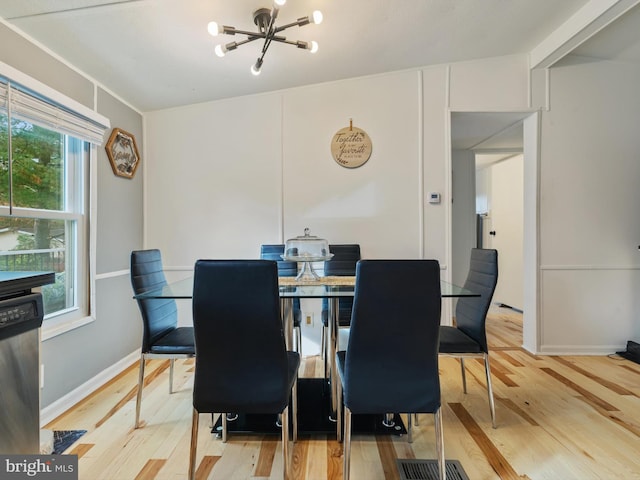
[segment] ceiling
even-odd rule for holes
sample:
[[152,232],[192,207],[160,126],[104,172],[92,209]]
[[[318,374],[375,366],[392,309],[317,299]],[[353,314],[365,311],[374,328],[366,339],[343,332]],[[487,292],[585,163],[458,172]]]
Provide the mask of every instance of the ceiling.
[[[241,40],[242,36],[222,36],[216,40],[207,33],[206,26],[212,20],[244,30],[254,30],[252,12],[258,8],[272,6],[268,0],[1,0],[0,15],[7,23],[77,68],[141,112],[386,72],[452,62],[530,52],[590,0],[289,0],[280,10],[277,25],[292,22],[318,9],[324,13],[324,23],[286,30],[288,40],[318,41],[320,48],[316,55],[287,45],[274,43],[268,50],[260,77],[251,76],[250,67],[258,57],[261,46],[259,41],[244,45],[219,59],[214,53],[215,44]],[[452,140],[454,148],[472,148],[493,155],[497,149],[514,149],[522,143],[521,120],[526,114],[460,113],[452,116]],[[572,52],[585,56],[640,63],[640,7],[636,7]]]
[[[280,9],[277,25],[292,22],[318,9],[324,13],[324,23],[286,30],[289,40],[318,41],[320,48],[316,54],[287,45],[273,43],[267,54],[261,76],[255,77],[249,72],[261,49],[259,41],[243,46],[221,58],[214,55],[214,48],[218,41],[207,33],[207,23],[212,20],[244,30],[254,30],[252,12],[260,7],[271,7],[271,0],[4,0],[0,4],[0,17],[78,68],[142,112],[236,96],[435,64],[529,52],[589,0],[291,0]],[[221,36],[223,42],[238,40],[243,37]]]

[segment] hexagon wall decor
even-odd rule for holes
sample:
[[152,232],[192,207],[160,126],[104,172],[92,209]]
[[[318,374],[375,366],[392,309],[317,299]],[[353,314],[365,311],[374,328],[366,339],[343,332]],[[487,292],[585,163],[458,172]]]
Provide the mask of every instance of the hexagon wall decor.
[[140,162],[140,158],[134,135],[119,128],[114,128],[105,146],[106,152],[108,157],[114,174],[126,178],[132,179]]

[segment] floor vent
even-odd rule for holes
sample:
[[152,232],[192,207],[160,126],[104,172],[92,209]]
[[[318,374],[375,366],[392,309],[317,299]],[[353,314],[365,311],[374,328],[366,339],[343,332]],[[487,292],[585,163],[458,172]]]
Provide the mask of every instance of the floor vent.
[[[436,460],[399,459],[397,462],[400,475],[400,480],[439,480],[439,475],[438,465]],[[464,471],[460,462],[456,460],[446,460],[446,476],[447,480],[470,480]]]

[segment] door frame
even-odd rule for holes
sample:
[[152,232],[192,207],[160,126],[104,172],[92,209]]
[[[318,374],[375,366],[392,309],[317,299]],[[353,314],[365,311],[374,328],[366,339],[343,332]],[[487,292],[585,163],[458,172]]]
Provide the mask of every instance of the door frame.
[[[523,131],[523,191],[524,195],[523,212],[523,348],[532,353],[539,353],[540,341],[540,323],[539,250],[539,220],[540,142],[539,138],[541,115],[539,111],[517,110],[519,111],[489,112],[493,113],[521,113],[526,116],[522,119]],[[448,166],[446,170],[448,177],[449,192],[453,192],[452,157],[452,148],[451,133],[453,128],[452,121],[452,114],[465,112],[449,110],[448,115],[449,120],[447,160]],[[447,264],[452,265],[453,250],[452,245],[453,211],[449,203],[447,215],[447,234],[449,239],[447,251]],[[451,268],[447,275],[450,281]]]

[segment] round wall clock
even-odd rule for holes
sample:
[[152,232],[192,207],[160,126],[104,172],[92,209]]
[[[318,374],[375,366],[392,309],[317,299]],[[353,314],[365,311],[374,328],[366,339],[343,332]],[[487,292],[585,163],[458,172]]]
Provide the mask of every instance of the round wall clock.
[[359,128],[354,127],[350,121],[350,126],[340,129],[333,137],[331,144],[331,152],[334,159],[338,164],[346,168],[357,168],[367,162],[371,155],[372,149],[372,143],[370,138],[366,132]]

